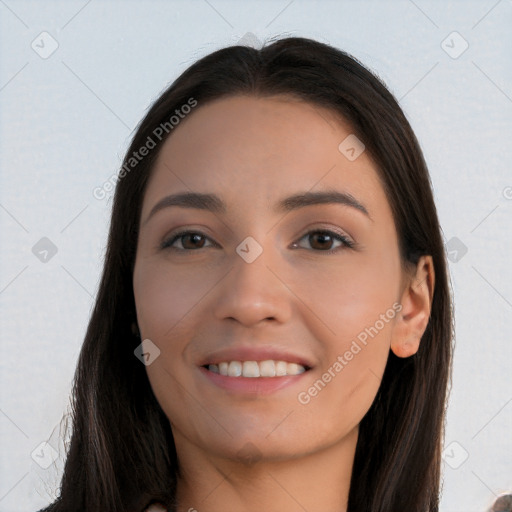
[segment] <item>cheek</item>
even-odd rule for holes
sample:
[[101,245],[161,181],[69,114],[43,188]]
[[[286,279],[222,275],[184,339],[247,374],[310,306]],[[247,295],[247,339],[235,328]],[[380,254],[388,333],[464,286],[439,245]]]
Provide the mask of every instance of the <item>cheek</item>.
[[333,334],[326,334],[325,329],[317,331],[317,336],[322,335],[322,343],[324,350],[319,367],[315,369],[297,397],[298,404],[303,408],[302,417],[312,425],[320,419],[325,431],[335,431],[341,424],[347,432],[361,421],[375,399],[387,363],[394,322],[400,308],[398,303],[392,303],[391,294],[387,297],[367,295],[359,288],[355,305],[344,308],[342,300],[336,318],[331,315]]
[[399,289],[400,269],[399,258],[359,255],[355,258],[346,258],[343,265],[330,268],[328,272],[316,273],[314,281],[309,280],[310,286],[304,281],[296,293],[307,298],[307,304],[315,314],[303,312],[303,318],[310,318],[308,328],[322,344],[320,367],[311,377],[297,398],[299,403],[305,408],[304,415],[310,417],[321,416],[327,424],[339,423],[341,414],[354,425],[360,421],[371,405],[378,390],[388,357],[394,323],[401,307],[397,300]]
[[160,350],[159,356],[146,370],[154,392],[169,418],[175,418],[184,407],[189,407],[183,400],[183,390],[189,377],[187,370],[196,345],[190,343],[206,315],[203,303],[207,301],[208,294],[218,280],[207,269],[200,273],[197,268],[186,269],[177,265],[172,266],[164,259],[159,260],[147,258],[135,265],[133,284],[138,323],[142,339],[150,339]]
[[[323,264],[315,266],[301,267],[300,272],[293,271],[286,278],[297,297],[301,299],[295,303],[302,308],[301,319],[307,319],[309,328],[318,340],[325,340],[326,346],[338,352],[343,351],[348,344],[367,328],[378,322],[378,330],[383,332],[379,339],[389,337],[389,321],[396,316],[396,311],[393,307],[399,297],[400,277],[401,270],[398,255],[382,256],[375,251],[364,253],[351,253]],[[383,326],[380,315],[387,315]]]
[[[138,323],[142,339],[149,339],[160,349],[160,354],[146,369],[149,381],[156,398],[168,418],[173,421],[182,419],[183,411],[191,407],[184,397],[183,389],[186,388],[186,376],[182,356],[186,347],[187,333],[193,332],[190,320],[193,316],[194,308],[204,294],[206,283],[201,286],[186,273],[178,271],[170,271],[168,264],[148,258],[137,262],[134,270],[133,285]],[[190,425],[186,428],[192,431],[194,426]]]
[[197,274],[177,268],[172,270],[163,262],[145,262],[135,268],[133,282],[135,300],[137,312],[137,317],[142,336],[157,340],[164,340],[172,331],[174,339],[176,331],[182,328],[186,324],[188,316],[192,315],[194,309],[200,302],[211,286],[208,279],[198,279]]

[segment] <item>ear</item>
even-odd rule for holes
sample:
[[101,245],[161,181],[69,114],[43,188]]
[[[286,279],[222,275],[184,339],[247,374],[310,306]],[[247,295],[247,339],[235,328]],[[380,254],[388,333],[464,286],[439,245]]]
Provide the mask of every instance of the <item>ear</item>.
[[414,355],[418,351],[421,338],[425,331],[429,320],[434,292],[435,276],[433,261],[431,255],[423,255],[418,261],[415,272],[405,278],[405,284],[400,301],[402,308],[394,325],[391,345],[391,349],[396,356],[403,358]]

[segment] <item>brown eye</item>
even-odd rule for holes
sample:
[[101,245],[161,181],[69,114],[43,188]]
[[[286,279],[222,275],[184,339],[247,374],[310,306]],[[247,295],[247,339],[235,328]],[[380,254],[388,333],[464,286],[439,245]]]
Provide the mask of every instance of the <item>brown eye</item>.
[[[171,236],[171,238],[163,242],[161,246],[162,249],[168,248],[185,251],[186,250],[194,250],[201,249],[205,246],[205,242],[208,238],[203,234],[198,232],[186,231],[182,231],[184,232],[177,233]],[[181,243],[181,247],[176,247],[174,243],[178,241],[182,242]]]
[[204,239],[201,234],[194,233],[182,235],[179,237],[182,241],[183,248],[187,249],[191,249],[202,248],[204,245]]
[[325,250],[331,249],[334,242],[333,238],[331,235],[324,233],[314,233],[309,235],[308,234],[308,239],[311,245],[314,249]]
[[[343,247],[353,248],[354,243],[344,236],[340,234],[327,230],[314,230],[305,234],[300,240],[306,239],[313,250],[322,252],[333,253]],[[339,245],[333,249],[333,244],[338,241],[341,245]],[[298,246],[297,242],[294,246]]]

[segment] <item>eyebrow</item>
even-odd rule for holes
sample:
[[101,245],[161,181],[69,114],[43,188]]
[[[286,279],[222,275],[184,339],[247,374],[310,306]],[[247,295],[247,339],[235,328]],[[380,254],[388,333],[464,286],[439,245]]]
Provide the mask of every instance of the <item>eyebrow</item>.
[[[310,205],[329,204],[341,204],[355,209],[363,213],[369,220],[373,221],[366,207],[349,193],[332,190],[327,191],[298,193],[280,200],[274,208],[274,213],[287,213]],[[148,222],[152,216],[162,209],[175,206],[184,208],[205,210],[217,214],[225,214],[227,210],[226,204],[220,197],[214,194],[206,193],[187,192],[170,195],[163,198],[154,205],[143,224]]]

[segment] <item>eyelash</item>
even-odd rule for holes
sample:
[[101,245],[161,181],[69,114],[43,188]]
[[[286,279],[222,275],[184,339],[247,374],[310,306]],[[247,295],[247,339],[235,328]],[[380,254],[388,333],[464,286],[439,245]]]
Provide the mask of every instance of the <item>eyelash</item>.
[[[355,247],[355,243],[345,236],[327,229],[314,229],[303,234],[299,239],[299,241],[312,234],[318,234],[327,235],[342,243],[344,247],[336,247],[338,248],[323,251],[311,249],[315,252],[319,252],[327,254],[333,254],[344,248],[351,249]],[[184,230],[174,234],[168,239],[163,241],[160,247],[161,250],[167,249],[184,252],[191,252],[199,250],[203,248],[195,249],[182,249],[171,246],[184,235],[199,235],[207,239],[210,238],[199,231]],[[298,244],[294,241],[294,245]]]

